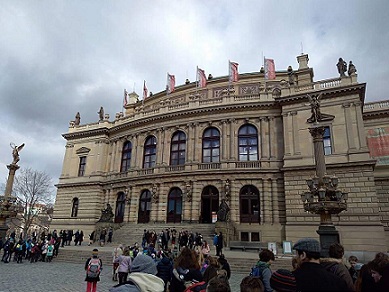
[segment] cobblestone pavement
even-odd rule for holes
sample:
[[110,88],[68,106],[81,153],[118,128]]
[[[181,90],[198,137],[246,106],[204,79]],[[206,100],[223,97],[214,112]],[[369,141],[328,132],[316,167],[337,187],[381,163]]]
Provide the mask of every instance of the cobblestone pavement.
[[[51,292],[55,291],[62,292],[81,292],[86,290],[85,273],[83,265],[74,263],[56,262],[55,259],[50,263],[44,263],[42,262],[32,263],[25,261],[19,265],[15,262],[6,263],[0,262],[0,292],[24,292],[28,291],[35,292],[43,292],[41,291]],[[106,291],[116,283],[112,281],[111,270],[112,266],[103,267],[101,279],[97,286],[97,291]],[[231,291],[236,292],[240,291],[239,286],[242,278],[246,276],[245,274],[232,274],[230,281]]]

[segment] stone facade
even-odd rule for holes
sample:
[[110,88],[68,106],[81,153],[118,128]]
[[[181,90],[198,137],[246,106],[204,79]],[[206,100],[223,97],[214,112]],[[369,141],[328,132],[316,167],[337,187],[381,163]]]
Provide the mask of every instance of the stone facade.
[[[300,195],[308,190],[306,180],[314,175],[315,169],[312,140],[307,119],[312,115],[307,95],[320,95],[321,112],[335,116],[334,120],[323,124],[328,128],[326,164],[328,174],[339,177],[339,188],[348,194],[348,210],[333,218],[346,250],[386,251],[389,245],[389,213],[388,174],[385,163],[381,165],[381,177],[376,176],[376,157],[371,157],[366,139],[369,129],[389,124],[389,118],[382,114],[371,123],[364,107],[365,84],[358,83],[356,75],[313,82],[313,69],[308,67],[308,55],[301,55],[296,58],[300,67],[296,70],[277,71],[276,80],[265,80],[262,72],[239,74],[239,82],[229,83],[228,77],[212,78],[205,88],[196,88],[196,83],[182,85],[169,95],[163,92],[154,95],[141,102],[135,92],[129,95],[124,114],[118,113],[112,122],[108,117],[95,123],[80,125],[70,122],[69,132],[63,135],[67,142],[62,172],[59,182],[52,227],[58,229],[82,229],[88,235],[94,228],[108,202],[113,208],[116,224],[157,223],[177,224],[184,222],[212,224],[223,199],[230,208],[228,219],[228,239],[270,242],[294,241],[304,236],[319,237],[316,233],[320,216],[305,213]],[[378,111],[370,108],[371,114]]]

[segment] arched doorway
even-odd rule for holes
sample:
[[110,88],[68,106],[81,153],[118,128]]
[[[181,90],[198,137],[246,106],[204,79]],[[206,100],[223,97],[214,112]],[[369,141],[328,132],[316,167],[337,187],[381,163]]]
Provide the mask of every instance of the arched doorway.
[[122,223],[123,221],[125,209],[125,196],[124,192],[119,192],[117,196],[115,212],[115,223]]
[[201,217],[200,219],[201,223],[212,223],[212,213],[216,214],[218,210],[219,206],[219,193],[217,188],[213,186],[208,186],[203,189],[203,191],[201,197]]
[[167,222],[170,223],[177,223],[181,222],[182,210],[182,191],[178,188],[173,188],[170,192],[168,198],[168,203]]
[[152,195],[150,191],[148,190],[144,190],[141,194],[139,203],[138,218],[138,223],[147,223],[150,221],[151,201]]
[[240,205],[240,223],[260,223],[260,208],[259,191],[255,186],[251,185],[247,185],[241,188],[239,197]]

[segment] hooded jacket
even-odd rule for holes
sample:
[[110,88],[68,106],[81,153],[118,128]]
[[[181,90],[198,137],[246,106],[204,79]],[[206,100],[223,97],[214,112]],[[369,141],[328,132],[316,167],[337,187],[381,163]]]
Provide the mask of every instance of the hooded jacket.
[[343,264],[341,259],[331,258],[321,258],[320,261],[321,265],[328,271],[334,274],[340,278],[344,281],[345,281],[348,289],[348,291],[353,291],[355,290],[353,281],[351,276],[346,266]]
[[115,287],[113,287],[108,291],[113,292],[164,292],[164,284],[163,280],[158,277],[154,275],[140,272],[135,272],[130,274],[128,279],[125,284]]

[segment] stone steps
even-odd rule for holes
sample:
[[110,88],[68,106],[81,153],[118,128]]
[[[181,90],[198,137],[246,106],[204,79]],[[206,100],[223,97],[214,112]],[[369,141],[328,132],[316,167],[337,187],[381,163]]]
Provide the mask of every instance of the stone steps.
[[[236,255],[229,257],[228,255],[228,251],[226,251],[226,258],[230,265],[232,272],[236,273],[249,274],[252,266],[258,261],[258,254],[253,252],[242,252],[240,257]],[[60,249],[58,257],[55,258],[54,261],[65,262],[70,262],[80,264],[85,264],[86,260],[91,257],[91,252],[94,247],[86,247],[82,250],[70,249],[65,247]],[[112,247],[106,246],[99,250],[99,256],[102,260],[104,266],[112,266],[112,252],[114,245]],[[291,258],[289,257],[287,258],[277,258],[275,262],[273,262],[272,267],[273,272],[274,270],[282,268],[291,270]]]
[[150,231],[154,230],[158,235],[162,230],[166,230],[167,228],[174,229],[178,232],[185,230],[201,233],[204,239],[211,243],[212,243],[214,233],[215,229],[214,224],[206,224],[172,223],[165,223],[161,224],[153,223],[144,224],[134,223],[127,223],[120,228],[114,231],[113,236],[113,242],[115,245],[122,244],[128,245],[132,245],[136,242],[141,243],[143,235],[145,229]]

